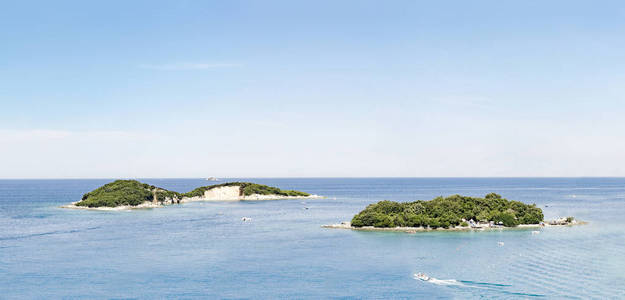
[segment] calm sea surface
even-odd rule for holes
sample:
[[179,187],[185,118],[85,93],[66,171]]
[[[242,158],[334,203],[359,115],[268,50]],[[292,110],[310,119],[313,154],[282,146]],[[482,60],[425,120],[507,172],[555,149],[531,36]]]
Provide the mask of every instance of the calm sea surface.
[[[561,179],[512,179],[418,179],[414,178],[248,179],[237,179],[324,195],[327,199],[244,202],[199,202],[154,209],[116,212],[104,212],[61,209],[59,205],[79,200],[82,194],[111,180],[0,180],[0,299],[41,298],[255,298],[429,298],[565,298],[596,299],[625,298],[625,178]],[[571,215],[591,223],[585,226],[542,229],[540,234],[531,234],[531,230],[513,230],[501,232],[435,232],[414,234],[367,232],[320,228],[324,224],[348,220],[367,205],[384,199],[400,201],[428,200],[436,196],[456,194],[482,196],[494,191],[507,198],[536,204],[543,209],[546,218]],[[211,183],[200,179],[144,179],[147,183],[182,192]],[[416,281],[412,275],[418,272],[424,272],[437,279],[433,282]],[[240,217],[250,217],[252,222],[242,222]]]

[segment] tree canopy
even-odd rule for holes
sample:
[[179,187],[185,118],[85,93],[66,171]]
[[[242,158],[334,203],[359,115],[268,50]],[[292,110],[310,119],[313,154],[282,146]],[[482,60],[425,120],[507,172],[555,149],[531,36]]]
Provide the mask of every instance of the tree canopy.
[[203,196],[205,191],[208,190],[219,187],[230,186],[240,186],[240,196],[247,196],[255,194],[264,195],[270,195],[293,196],[309,196],[310,194],[304,192],[291,190],[282,190],[276,187],[247,182],[230,182],[208,186],[199,187],[189,192],[182,194],[183,197],[188,197]]
[[449,228],[459,225],[463,219],[468,220],[501,222],[505,227],[512,227],[522,224],[537,224],[542,221],[544,217],[541,209],[534,204],[530,205],[517,201],[508,200],[495,193],[491,193],[482,198],[455,195],[447,197],[438,197],[429,201],[418,200],[418,201],[401,203],[385,200],[368,206],[362,211],[353,217],[351,224],[356,227],[370,226],[379,227],[414,227]]
[[282,190],[276,187],[272,187],[248,182],[232,182],[208,186],[200,187],[186,193],[180,193],[168,190],[134,180],[117,180],[107,184],[83,195],[82,200],[76,203],[77,206],[98,207],[114,207],[126,205],[131,206],[136,206],[147,201],[149,202],[153,201],[155,196],[157,201],[162,202],[171,199],[177,200],[188,197],[203,196],[205,191],[215,188],[227,186],[240,186],[240,196],[247,196],[255,194],[266,195],[295,196],[309,196],[310,194],[304,192],[289,190]]
[[116,181],[106,184],[94,190],[83,195],[82,200],[75,205],[79,206],[96,207],[113,207],[125,205],[135,206],[147,201],[152,201],[154,197],[153,190],[158,189],[154,186],[150,185],[134,180],[116,180]]

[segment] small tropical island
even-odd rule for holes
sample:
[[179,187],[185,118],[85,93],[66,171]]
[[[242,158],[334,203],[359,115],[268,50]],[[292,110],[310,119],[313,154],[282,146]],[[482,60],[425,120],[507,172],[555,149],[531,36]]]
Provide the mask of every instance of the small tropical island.
[[319,196],[295,190],[282,190],[276,187],[247,182],[232,182],[200,187],[185,193],[180,193],[133,180],[116,180],[83,195],[81,200],[61,207],[66,208],[112,210],[140,208],[149,208],[195,201],[230,201],[253,200],[270,200],[312,198],[322,198]]
[[410,232],[430,230],[462,230],[498,228],[533,227],[583,224],[572,217],[560,218],[556,220],[545,222],[542,210],[534,204],[527,204],[517,201],[508,200],[495,193],[491,193],[482,198],[455,195],[447,197],[440,197],[427,201],[420,200],[412,202],[397,202],[385,200],[368,206],[352,218],[351,222],[343,222],[339,224],[324,225],[325,228],[339,228],[360,230],[399,231]]

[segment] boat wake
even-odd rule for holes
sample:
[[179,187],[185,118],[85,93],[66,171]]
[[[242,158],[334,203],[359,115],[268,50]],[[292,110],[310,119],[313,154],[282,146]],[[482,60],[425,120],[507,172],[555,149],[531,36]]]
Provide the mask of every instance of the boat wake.
[[492,283],[479,282],[469,281],[459,281],[468,285],[482,286],[499,287],[510,287],[511,285],[502,284]]
[[433,284],[441,286],[446,286],[463,288],[476,289],[480,289],[486,292],[491,292],[502,295],[514,296],[535,297],[545,297],[545,295],[536,294],[510,291],[508,289],[512,285],[500,284],[496,283],[478,282],[465,280],[447,279],[439,279],[422,275],[415,274],[414,279]]
[[462,285],[462,283],[461,282],[454,279],[448,279],[446,280],[433,278],[421,273],[419,273],[413,275],[414,279],[438,285]]
[[445,280],[441,279],[431,278],[428,282],[433,284],[440,285],[463,285],[463,283],[454,279],[449,279]]

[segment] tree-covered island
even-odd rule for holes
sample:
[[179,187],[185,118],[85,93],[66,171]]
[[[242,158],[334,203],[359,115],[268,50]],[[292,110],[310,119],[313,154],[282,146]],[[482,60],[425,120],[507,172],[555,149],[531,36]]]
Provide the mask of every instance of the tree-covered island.
[[193,201],[208,201],[213,200],[217,201],[242,200],[263,200],[296,198],[317,197],[308,193],[292,190],[282,190],[278,188],[264,185],[246,182],[231,182],[220,184],[200,187],[185,193],[180,193],[140,182],[135,180],[116,180],[83,195],[82,200],[64,207],[73,208],[98,208],[137,207],[149,207]]
[[[434,229],[439,228],[472,227],[476,224],[489,224],[497,226],[512,227],[523,224],[536,224],[543,223],[543,211],[534,204],[525,204],[521,202],[508,200],[495,193],[491,193],[482,198],[455,195],[447,197],[438,197],[432,200],[400,203],[386,200],[368,206],[352,218],[350,226],[354,228],[372,227],[377,228],[391,228],[398,227],[425,228]],[[574,221],[571,217],[568,222]]]
[[492,222],[508,227],[512,227],[521,224],[537,224],[543,221],[544,216],[541,209],[533,205],[525,204],[521,202],[508,200],[495,193],[491,193],[482,198],[455,195],[448,197],[438,197],[429,201],[419,201],[401,203],[390,201],[382,201],[372,204],[353,217],[351,225],[355,227],[371,226],[376,227],[417,227],[444,228],[455,227],[468,220],[472,220],[484,222]]

